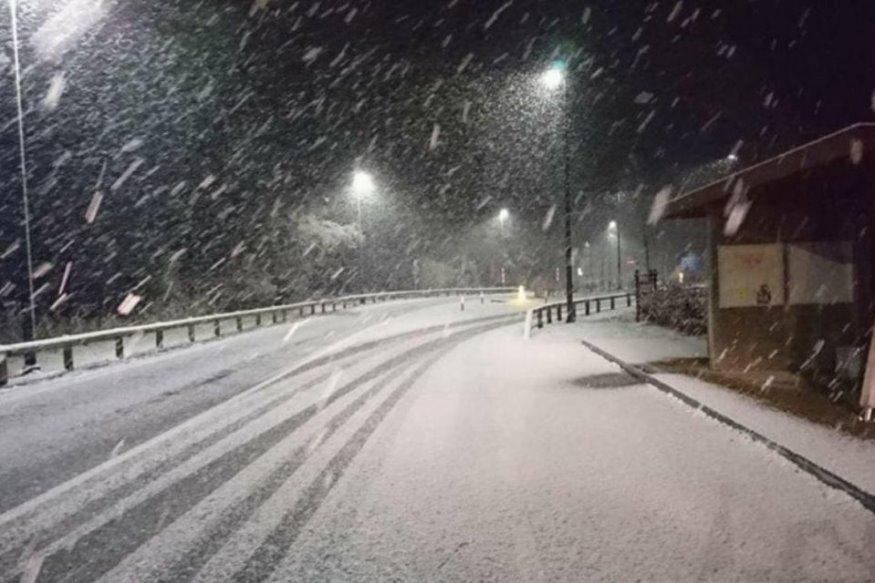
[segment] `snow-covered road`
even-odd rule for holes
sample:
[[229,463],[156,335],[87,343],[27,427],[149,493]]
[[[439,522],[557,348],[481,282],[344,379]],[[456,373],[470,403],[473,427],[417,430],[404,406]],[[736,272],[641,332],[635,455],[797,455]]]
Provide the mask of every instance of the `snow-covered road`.
[[14,389],[0,398],[0,581],[35,576],[37,581],[381,581],[385,580],[652,581],[869,581],[875,569],[875,517],[852,499],[824,485],[759,445],[623,374],[619,368],[561,334],[543,332],[523,340],[521,306],[510,303],[469,304],[463,313],[454,301],[414,301],[376,306],[301,323],[264,329],[225,340]]

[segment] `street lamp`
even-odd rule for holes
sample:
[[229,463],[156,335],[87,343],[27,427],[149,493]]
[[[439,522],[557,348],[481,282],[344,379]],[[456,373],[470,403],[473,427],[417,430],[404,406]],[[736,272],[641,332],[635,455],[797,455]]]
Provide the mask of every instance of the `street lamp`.
[[541,75],[541,84],[549,91],[561,90],[563,116],[562,121],[563,125],[564,175],[565,261],[566,305],[567,318],[566,322],[571,323],[576,320],[576,314],[573,296],[572,236],[571,223],[572,205],[570,184],[569,133],[570,120],[566,118],[568,114],[568,85],[565,62],[557,61]]
[[594,269],[592,259],[592,253],[591,246],[589,241],[585,241],[583,251],[583,264],[586,278],[590,281],[588,282],[584,278],[583,285],[586,290],[587,289],[594,284]]
[[549,69],[543,73],[541,81],[542,83],[547,89],[552,90],[558,89],[564,83],[564,69],[556,63]]
[[[510,215],[508,209],[503,208],[499,211],[498,218],[500,226],[500,235],[502,240],[505,239],[506,234],[505,231],[505,224]],[[500,274],[501,286],[506,286],[506,269],[503,264],[500,268]]]
[[505,236],[505,223],[509,217],[509,212],[507,208],[502,208],[499,213],[498,217],[500,225],[501,237],[504,238]]
[[613,220],[609,222],[608,229],[609,237],[613,236],[616,237],[617,261],[617,290],[622,289],[621,259],[621,240],[620,233],[618,229],[618,225],[616,221]]
[[357,203],[358,224],[360,232],[362,229],[362,199],[369,196],[374,192],[375,188],[374,182],[372,176],[367,172],[359,170],[354,172],[352,187],[352,191]]
[[359,277],[362,291],[365,291],[366,287],[364,279],[364,273],[366,273],[365,265],[367,261],[367,256],[364,244],[364,229],[362,215],[362,200],[372,195],[375,190],[375,184],[372,176],[367,172],[360,170],[356,170],[353,175],[352,188],[352,194],[356,200],[357,210],[357,222],[358,228],[363,240],[360,252],[360,259],[361,267]]

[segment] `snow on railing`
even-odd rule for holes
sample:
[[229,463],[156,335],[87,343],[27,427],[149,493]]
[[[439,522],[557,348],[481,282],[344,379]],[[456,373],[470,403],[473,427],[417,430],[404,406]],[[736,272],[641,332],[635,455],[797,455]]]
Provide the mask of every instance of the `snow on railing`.
[[[576,316],[589,316],[593,313],[601,313],[605,309],[614,310],[625,300],[626,307],[631,307],[634,298],[632,293],[622,293],[606,296],[592,297],[575,300],[573,304]],[[562,321],[567,302],[562,301],[547,304],[531,309],[527,312],[524,328],[524,336],[529,339],[532,327],[543,328],[546,319],[546,324],[552,324],[554,311],[556,323]]]
[[0,345],[0,386],[5,385],[9,378],[9,357],[30,356],[38,363],[40,352],[61,350],[64,370],[71,371],[75,368],[73,347],[111,340],[115,345],[115,358],[125,359],[125,338],[154,332],[156,350],[164,349],[164,333],[171,330],[186,328],[189,343],[196,342],[197,325],[212,324],[210,338],[220,337],[229,328],[222,323],[234,322],[233,331],[238,332],[244,331],[244,318],[255,318],[254,328],[261,327],[267,318],[274,324],[288,321],[290,315],[296,312],[299,316],[323,314],[352,306],[393,300],[461,295],[478,295],[482,293],[514,293],[517,288],[505,287],[481,288],[453,288],[426,290],[414,290],[353,295],[333,298],[325,298],[304,302],[195,317],[170,321],[123,327],[5,345]]

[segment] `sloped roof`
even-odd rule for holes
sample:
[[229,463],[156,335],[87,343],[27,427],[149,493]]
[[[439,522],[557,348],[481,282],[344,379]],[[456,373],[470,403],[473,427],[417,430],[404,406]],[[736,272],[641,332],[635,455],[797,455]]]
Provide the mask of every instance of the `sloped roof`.
[[800,172],[821,166],[846,158],[850,160],[852,154],[861,156],[862,161],[875,158],[875,123],[858,123],[789,150],[774,157],[745,168],[711,183],[680,194],[668,201],[663,218],[687,218],[704,216],[706,206],[720,202],[729,197],[736,182],[741,179],[748,190],[779,180]]

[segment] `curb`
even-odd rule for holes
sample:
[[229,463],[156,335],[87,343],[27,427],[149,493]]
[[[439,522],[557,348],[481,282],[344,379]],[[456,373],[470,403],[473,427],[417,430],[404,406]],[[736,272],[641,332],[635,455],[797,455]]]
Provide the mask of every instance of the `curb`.
[[731,428],[744,434],[754,441],[764,445],[769,449],[826,485],[842,492],[855,499],[867,510],[875,515],[875,496],[796,452],[787,448],[698,401],[686,394],[657,379],[637,367],[625,362],[590,343],[580,340],[583,345],[600,356],[620,366],[625,372],[662,392],[679,400],[684,404]]

